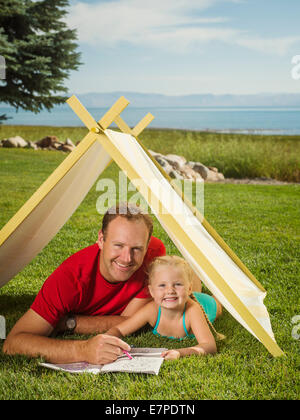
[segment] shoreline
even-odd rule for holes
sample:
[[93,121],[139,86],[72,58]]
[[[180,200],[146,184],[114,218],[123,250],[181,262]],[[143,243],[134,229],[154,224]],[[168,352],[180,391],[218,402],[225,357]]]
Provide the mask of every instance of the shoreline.
[[[283,129],[279,129],[249,128],[238,129],[234,128],[230,129],[226,128],[222,129],[214,128],[193,129],[188,128],[162,127],[147,127],[146,130],[153,131],[177,131],[198,133],[213,134],[237,135],[254,136],[261,136],[268,137],[266,136],[296,137],[300,137],[300,131],[295,133],[291,132],[287,132]],[[35,128],[42,127],[40,128],[59,129],[57,128],[66,129],[78,129],[87,128],[83,125],[64,125],[30,124],[18,124],[2,123],[0,126],[0,131],[2,127],[17,127],[22,128],[26,127],[27,129],[31,128]],[[114,124],[109,128],[114,129],[118,129]]]

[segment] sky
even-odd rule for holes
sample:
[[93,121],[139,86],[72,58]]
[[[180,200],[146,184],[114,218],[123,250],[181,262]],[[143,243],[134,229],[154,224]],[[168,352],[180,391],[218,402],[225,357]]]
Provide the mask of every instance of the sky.
[[292,77],[293,57],[300,55],[300,0],[294,0],[79,0],[70,0],[69,12],[65,19],[69,27],[77,30],[79,48],[82,64],[77,72],[72,71],[66,85],[74,93],[128,91],[174,95],[202,94],[206,93],[221,94],[300,93],[300,81]]

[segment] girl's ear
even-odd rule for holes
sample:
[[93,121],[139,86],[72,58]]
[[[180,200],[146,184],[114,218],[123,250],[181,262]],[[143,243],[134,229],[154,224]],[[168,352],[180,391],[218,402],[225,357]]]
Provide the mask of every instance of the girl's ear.
[[153,299],[153,290],[151,286],[152,285],[148,285],[148,289],[151,296]]

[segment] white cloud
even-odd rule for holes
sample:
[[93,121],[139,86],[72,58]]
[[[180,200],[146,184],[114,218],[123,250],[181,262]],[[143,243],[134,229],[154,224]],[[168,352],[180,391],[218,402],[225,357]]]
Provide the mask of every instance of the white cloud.
[[242,46],[261,52],[269,54],[273,54],[281,56],[285,54],[290,51],[293,45],[300,41],[300,37],[283,37],[281,38],[245,38],[237,39],[236,42],[238,45]]
[[[153,0],[149,2],[137,0],[116,0],[108,2],[95,4],[83,3],[79,2],[73,5],[67,18],[67,22],[69,27],[78,29],[79,41],[91,44],[96,44],[100,43],[106,46],[114,45],[125,41],[137,45],[142,44],[151,45],[152,43],[156,46],[159,39],[161,39],[161,47],[169,46],[169,40],[180,39],[177,37],[184,35],[185,39],[189,36],[191,41],[199,38],[199,34],[191,31],[191,27],[199,27],[199,25],[218,24],[227,20],[221,17],[207,18],[209,17],[199,17],[194,15],[195,11],[199,12],[212,6],[216,0],[169,0]],[[201,34],[205,34],[203,28]]]
[[[229,27],[227,18],[218,16],[214,17],[199,16],[200,13],[213,6],[220,0],[153,0],[149,1],[133,0],[111,0],[113,1],[91,4],[78,2],[73,5],[66,19],[69,27],[77,29],[80,42],[92,45],[96,45],[100,48],[116,46],[125,42],[133,45],[158,48],[170,51],[183,52],[189,49],[214,41],[235,45],[269,54],[282,55],[289,51],[294,44],[299,41],[300,37],[263,38],[246,32],[237,28]],[[234,3],[241,3],[241,0],[223,0]],[[227,22],[226,26],[222,26],[223,22]]]

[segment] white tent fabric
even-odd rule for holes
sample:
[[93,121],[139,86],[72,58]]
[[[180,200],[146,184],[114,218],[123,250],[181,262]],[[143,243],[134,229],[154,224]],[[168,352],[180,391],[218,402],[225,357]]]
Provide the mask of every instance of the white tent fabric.
[[134,168],[138,175],[137,179],[131,179],[132,183],[136,185],[167,233],[184,257],[191,265],[196,273],[208,288],[220,301],[229,312],[249,331],[256,336],[245,321],[228,301],[207,274],[204,268],[199,265],[178,238],[177,232],[170,231],[163,221],[162,212],[174,215],[182,228],[192,240],[202,251],[210,262],[219,273],[241,301],[259,322],[273,340],[274,338],[268,313],[263,303],[266,293],[260,290],[243,272],[209,234],[192,212],[185,204],[169,183],[163,176],[148,156],[131,135],[120,133],[106,129],[105,133],[124,157]]
[[[73,165],[63,165],[67,167],[59,177],[53,173],[3,229],[0,233],[0,288],[20,271],[48,244],[77,208],[102,172],[111,160],[99,142],[94,141]],[[5,231],[9,229],[12,225],[12,233],[6,238]],[[70,154],[66,160],[72,156]]]

